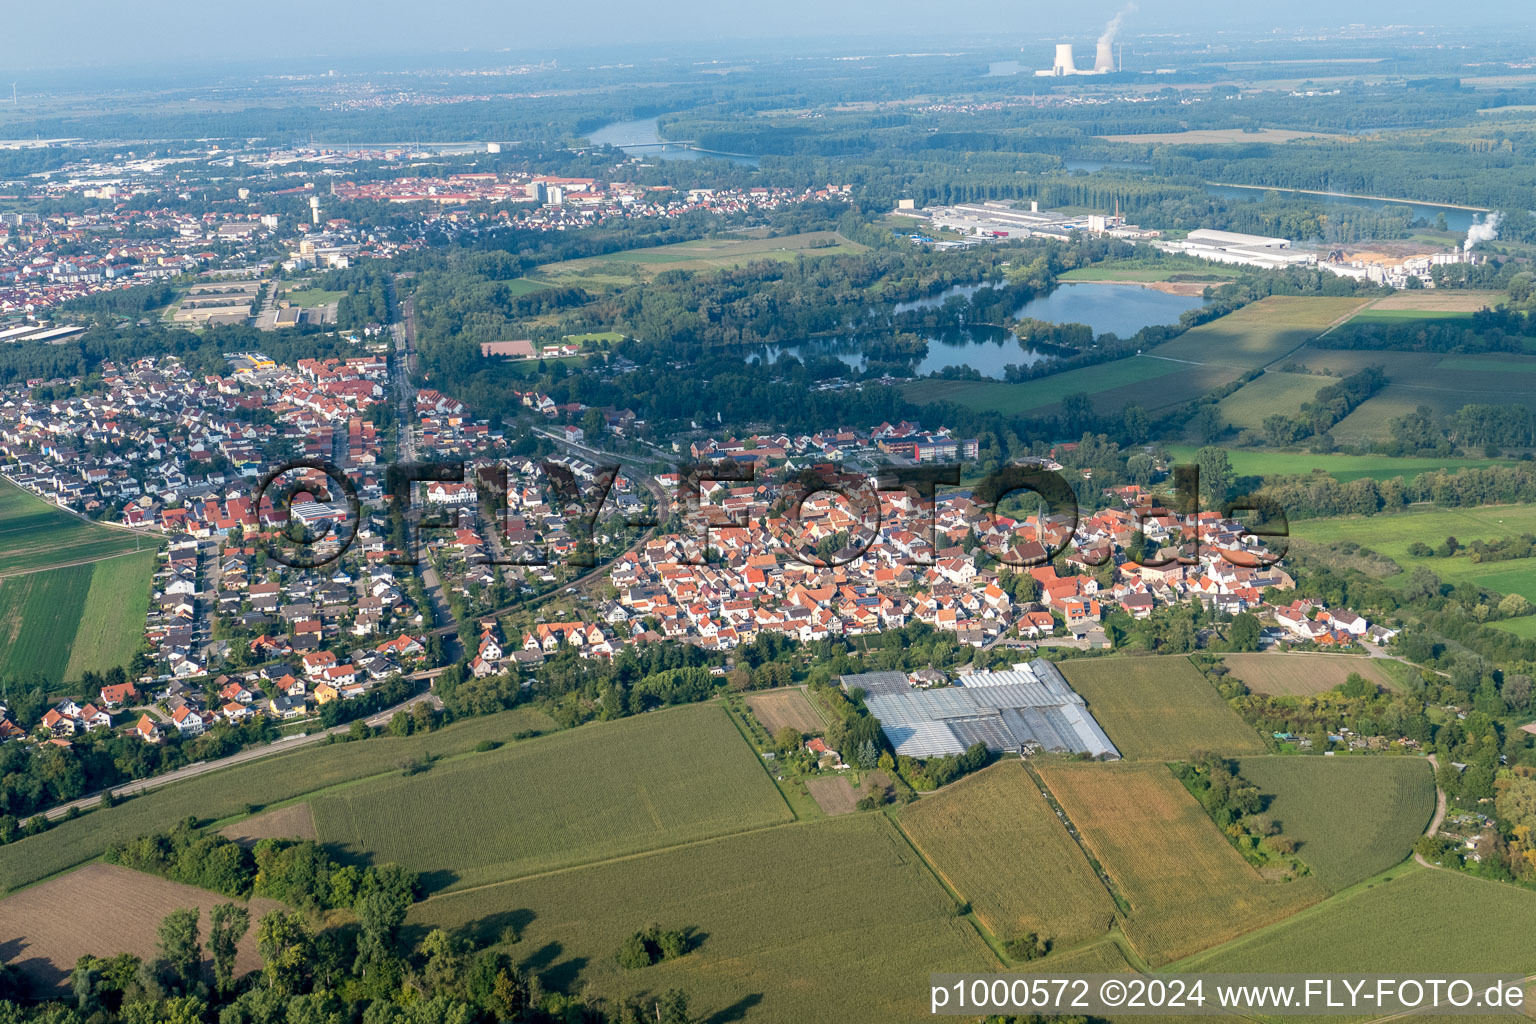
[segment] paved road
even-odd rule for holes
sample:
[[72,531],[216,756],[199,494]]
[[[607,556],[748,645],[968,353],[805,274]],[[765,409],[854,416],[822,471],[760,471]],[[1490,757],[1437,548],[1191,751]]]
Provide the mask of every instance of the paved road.
[[[247,748],[223,758],[195,763],[162,775],[132,781],[110,789],[116,798],[145,792],[211,772],[277,754],[286,753],[324,740],[329,736],[347,731],[351,725],[347,723],[314,733],[290,735],[264,745]],[[399,704],[389,707],[365,720],[371,726],[384,726],[396,712],[408,709],[423,701],[431,701],[440,708],[441,702],[429,689]],[[88,809],[100,803],[101,791],[45,811],[46,819],[56,820],[68,814],[72,808]],[[416,680],[433,679],[445,669],[434,669],[407,677]]]

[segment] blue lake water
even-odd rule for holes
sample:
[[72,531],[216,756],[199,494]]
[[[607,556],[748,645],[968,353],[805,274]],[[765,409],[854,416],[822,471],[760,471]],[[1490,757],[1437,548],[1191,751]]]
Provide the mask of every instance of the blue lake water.
[[[1183,312],[1203,305],[1200,297],[1173,295],[1131,285],[1072,283],[1024,303],[1014,313],[1014,317],[1087,324],[1096,334],[1113,333],[1127,338],[1146,326],[1176,323]],[[997,326],[978,325],[970,327],[923,333],[929,351],[914,367],[918,376],[937,372],[949,366],[970,366],[989,378],[1003,378],[1008,365],[1032,366],[1056,357],[1051,353],[1023,346],[1016,335]],[[769,346],[753,357],[774,360],[783,352],[803,359],[809,356],[833,356],[860,372],[868,363],[864,351],[871,340],[869,336],[848,335],[808,340],[794,345]],[[955,285],[935,295],[893,306],[895,312],[939,306],[952,295],[969,296],[985,285],[981,284]]]
[[658,118],[648,118],[607,124],[586,136],[593,145],[612,145],[629,155],[664,160],[685,160],[718,159],[745,166],[758,167],[760,160],[755,156],[719,153],[682,144],[663,141],[659,135]]

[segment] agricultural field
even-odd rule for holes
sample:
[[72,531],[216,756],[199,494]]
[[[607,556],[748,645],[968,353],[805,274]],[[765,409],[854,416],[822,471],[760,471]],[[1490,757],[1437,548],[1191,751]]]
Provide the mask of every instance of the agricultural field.
[[1469,314],[1483,308],[1493,308],[1508,300],[1507,292],[1492,290],[1435,289],[1431,290],[1400,290],[1371,303],[1365,312],[1462,313]]
[[402,762],[438,759],[445,766],[454,758],[476,758],[486,756],[472,751],[482,741],[508,743],[523,733],[554,731],[555,723],[540,711],[524,708],[466,720],[433,731],[402,738],[379,736],[364,742],[335,743],[265,758],[202,775],[134,797],[111,808],[94,810],[76,819],[60,821],[43,834],[0,846],[0,892],[11,891],[98,857],[109,844],[169,829],[188,815],[206,821],[229,823],[250,816],[249,805],[255,799],[272,805],[379,775],[398,778]]
[[[1176,376],[1191,377],[1192,367],[1143,355],[1077,369],[1021,383],[928,379],[912,382],[902,389],[907,400],[919,404],[941,401],[955,402],[977,411],[1021,414],[1045,411],[1070,395],[1085,392],[1098,403],[1108,404],[1113,400],[1099,395],[1135,390],[1147,398],[1147,382]],[[1173,385],[1181,396],[1176,401],[1188,399],[1181,385]],[[1211,379],[1210,387],[1220,383],[1222,374]],[[1203,386],[1194,390],[1196,395],[1207,388]]]
[[787,690],[761,691],[745,695],[745,702],[759,722],[770,736],[775,736],[781,728],[791,727],[804,734],[820,734],[826,725],[800,689],[796,688]]
[[794,817],[763,767],[721,707],[697,705],[584,727],[435,768],[423,774],[380,779],[315,798],[312,804],[321,840],[355,855],[400,864],[422,873],[425,888],[441,890],[489,883],[788,821]]
[[1164,359],[1185,360],[1196,364],[1222,366],[1244,371],[1264,366],[1300,348],[1313,337],[1355,313],[1366,301],[1355,298],[1335,298],[1272,296],[1246,306],[1226,316],[1195,328],[1155,349],[1155,356]]
[[261,840],[270,838],[319,840],[318,834],[310,805],[305,801],[261,812],[219,830],[219,834],[242,845],[251,846]]
[[1059,665],[1072,687],[1088,701],[1088,708],[1126,760],[1182,761],[1193,750],[1208,750],[1224,754],[1259,753],[1265,749],[1258,735],[1233,711],[1198,670],[1183,656],[1149,656],[1067,660]]
[[1297,842],[1297,855],[1329,890],[1337,892],[1403,862],[1430,821],[1436,802],[1434,781],[1427,762],[1411,757],[1327,757],[1269,756],[1239,759],[1239,773],[1258,788],[1268,801],[1263,812],[1278,823],[1283,834]]
[[0,480],[0,577],[91,561],[134,550],[153,542],[124,530],[118,530],[88,522],[47,503],[4,480]]
[[129,667],[142,641],[151,590],[151,580],[156,562],[156,552],[148,550],[96,562],[91,566],[90,585],[85,598],[85,613],[76,630],[69,651],[69,660],[62,677],[66,681],[79,680],[87,669],[101,672],[114,666]]
[[1528,926],[1536,916],[1536,892],[1443,870],[1406,866],[1388,882],[1348,893],[1276,926],[1208,954],[1177,964],[1178,970],[1221,972],[1263,971],[1393,974],[1408,975],[1417,972],[1490,972],[1529,975],[1536,960],[1536,930]]
[[90,562],[47,571],[29,573],[0,580],[0,678],[26,679],[37,673],[54,682],[61,681],[69,659],[72,637],[83,616],[94,566]]
[[1272,296],[1191,330],[1147,353],[1015,384],[987,381],[921,380],[905,386],[904,395],[913,402],[953,401],[976,410],[1018,414],[1046,411],[1074,393],[1087,393],[1098,409],[1118,409],[1133,402],[1153,410],[1185,402],[1233,380],[1241,374],[1288,356],[1328,327],[1352,314],[1365,301],[1359,299],[1284,297]]
[[[1536,602],[1536,572],[1532,572],[1531,559],[1474,563],[1466,554],[1448,558],[1411,556],[1407,548],[1416,541],[1436,547],[1453,535],[1463,546],[1474,540],[1488,541],[1536,532],[1536,507],[1509,505],[1421,511],[1370,517],[1341,517],[1298,521],[1290,525],[1292,535],[1306,541],[1324,544],[1350,540],[1374,550],[1403,566],[1406,574],[1423,565],[1451,584],[1470,581],[1503,593],[1518,593]],[[1388,582],[1400,582],[1406,575],[1388,577]]]
[[1501,629],[1525,639],[1536,639],[1536,615],[1528,615],[1523,617],[1498,621],[1489,624],[1495,628]]
[[1270,370],[1221,401],[1219,408],[1224,421],[1240,429],[1260,429],[1264,418],[1278,413],[1290,417],[1296,416],[1302,404],[1312,401],[1320,389],[1334,383],[1332,379],[1310,374],[1299,374]]
[[1398,682],[1377,660],[1364,656],[1301,652],[1253,652],[1228,654],[1221,657],[1233,675],[1255,692],[1275,696],[1304,696],[1325,692],[1343,684],[1349,674],[1356,673],[1387,689],[1398,689]]
[[752,238],[730,237],[704,239],[627,251],[549,264],[538,268],[540,283],[570,284],[579,280],[597,283],[627,283],[647,279],[665,271],[676,270],[707,271],[725,269],[762,259],[791,260],[801,256],[847,255],[866,251],[864,246],[846,239],[832,231],[816,231],[773,238]]
[[897,821],[930,865],[952,890],[969,902],[979,921],[995,936],[1004,941],[1033,932],[1060,945],[1072,945],[1107,932],[1116,914],[1113,900],[1021,761],[1002,762],[903,808]]
[[1217,829],[1205,812],[1165,765],[1118,763],[1099,764],[1041,760],[1037,766],[1047,786],[1131,909],[1122,915],[1124,933],[1141,956],[1153,966],[1173,961],[1279,920],[1323,898],[1326,891],[1317,879],[1304,878],[1289,882],[1265,882]]
[[[177,909],[196,906],[202,911],[200,927],[206,936],[208,916],[214,906],[231,901],[227,896],[123,868],[98,862],[0,900],[0,933],[6,937],[6,960],[22,972],[42,994],[67,992],[69,975],[79,957],[89,954],[108,958],[124,951],[151,960],[157,953],[158,927],[164,916]],[[256,945],[256,924],[264,914],[283,907],[276,901],[258,897],[249,903],[252,925],[237,947],[236,968],[241,975],[261,967]],[[205,956],[205,970],[212,976],[212,955]]]
[[[503,949],[541,977],[546,988],[579,991],[588,985],[605,997],[677,987],[689,993],[691,1010],[700,1020],[758,1022],[825,1020],[898,1022],[928,1020],[927,972],[993,970],[999,963],[969,923],[953,914],[948,896],[887,819],[879,814],[860,814],[783,826],[429,899],[411,909],[407,930],[443,927],[494,940],[510,925],[520,931],[520,941]],[[623,938],[650,922],[688,931],[696,944],[684,957],[627,972],[614,961]]]
[[[1411,481],[1423,472],[1442,469],[1479,468],[1500,464],[1503,460],[1481,459],[1444,459],[1405,457],[1397,458],[1380,455],[1321,454],[1267,450],[1227,449],[1230,462],[1237,476],[1305,475],[1319,469],[1342,482],[1365,478],[1384,480],[1399,477]],[[1176,462],[1193,463],[1198,447],[1194,445],[1170,445],[1170,452]],[[1313,378],[1323,381],[1323,387],[1329,382],[1324,378]]]
[[1370,350],[1332,350],[1317,344],[1301,350],[1292,359],[1314,371],[1325,369],[1348,374],[1370,365],[1386,366],[1388,383],[1332,429],[1333,436],[1342,443],[1363,439],[1382,440],[1390,438],[1391,422],[1423,405],[1440,415],[1447,415],[1469,402],[1531,405],[1536,402],[1536,391],[1530,384],[1536,377],[1536,356],[1511,353],[1479,354],[1451,354]]
[[1240,277],[1246,272],[1241,267],[1211,264],[1196,268],[1180,265],[1161,267],[1127,267],[1118,262],[1075,268],[1058,275],[1060,281],[1102,282],[1166,283],[1209,285],[1215,286]]
[[826,775],[805,779],[805,786],[819,809],[826,815],[830,816],[851,813],[855,810],[860,796],[844,775]]

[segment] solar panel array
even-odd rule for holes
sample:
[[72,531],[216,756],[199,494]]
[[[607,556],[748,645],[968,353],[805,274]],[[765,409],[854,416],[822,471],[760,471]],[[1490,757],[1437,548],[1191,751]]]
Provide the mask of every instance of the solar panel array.
[[902,680],[899,691],[882,677],[874,690],[867,688],[865,701],[897,753],[920,758],[959,753],[978,742],[997,752],[1036,749],[1119,757],[1118,751],[1055,666],[1039,659],[1010,671],[979,673],[962,676],[955,687],[913,691],[901,673],[876,673],[841,677],[845,687],[852,688],[849,681],[890,676]]

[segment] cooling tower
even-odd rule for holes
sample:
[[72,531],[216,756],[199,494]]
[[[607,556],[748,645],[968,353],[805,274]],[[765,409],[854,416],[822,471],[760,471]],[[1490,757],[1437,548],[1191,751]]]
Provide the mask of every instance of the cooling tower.
[[1113,44],[1110,39],[1106,38],[1098,41],[1094,70],[1098,73],[1114,72],[1115,64],[1113,53]]
[[1053,71],[1056,76],[1073,75],[1078,73],[1075,67],[1072,43],[1056,44],[1056,54]]

